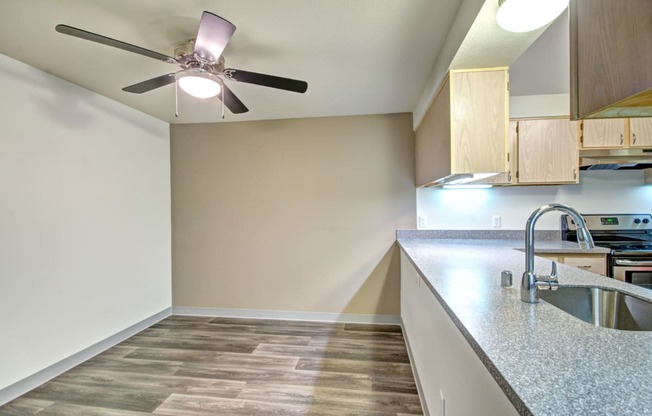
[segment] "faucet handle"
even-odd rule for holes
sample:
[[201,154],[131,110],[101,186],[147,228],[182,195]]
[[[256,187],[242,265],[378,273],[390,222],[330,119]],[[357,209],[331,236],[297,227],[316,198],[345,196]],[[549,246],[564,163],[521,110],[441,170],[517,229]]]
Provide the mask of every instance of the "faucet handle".
[[552,269],[549,278],[549,289],[552,290],[557,290],[559,286],[558,280],[557,267],[557,263],[556,261],[552,261]]

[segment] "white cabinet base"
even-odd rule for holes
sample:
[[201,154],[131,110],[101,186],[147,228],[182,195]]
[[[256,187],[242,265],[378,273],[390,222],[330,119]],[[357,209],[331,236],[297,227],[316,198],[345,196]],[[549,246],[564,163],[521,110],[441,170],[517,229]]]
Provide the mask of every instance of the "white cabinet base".
[[[431,416],[465,416],[469,415],[500,416],[518,415],[517,411],[453,322],[405,254],[401,251],[401,314],[412,365],[425,413]],[[441,413],[445,409],[445,415]]]

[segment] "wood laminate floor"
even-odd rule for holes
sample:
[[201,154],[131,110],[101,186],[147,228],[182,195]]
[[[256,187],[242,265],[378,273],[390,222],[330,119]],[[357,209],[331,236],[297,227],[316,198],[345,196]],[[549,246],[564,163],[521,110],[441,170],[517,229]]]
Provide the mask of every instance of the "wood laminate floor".
[[79,416],[141,416],[150,415],[173,416],[232,415],[397,416],[422,414],[421,408],[403,337],[399,326],[223,318],[172,316],[160,322],[0,408],[0,415]]

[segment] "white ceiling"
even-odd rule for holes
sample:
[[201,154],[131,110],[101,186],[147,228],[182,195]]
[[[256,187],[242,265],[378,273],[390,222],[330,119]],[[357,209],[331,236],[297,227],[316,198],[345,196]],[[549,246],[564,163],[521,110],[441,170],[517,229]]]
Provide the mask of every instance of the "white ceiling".
[[[554,94],[568,92],[569,65],[567,12],[548,28],[523,34],[506,33],[495,24],[496,0],[176,0],[0,0],[0,53],[9,56],[162,120],[174,123],[216,122],[221,120],[221,106],[217,99],[201,100],[179,93],[180,118],[174,116],[174,84],[140,95],[123,92],[121,88],[156,76],[177,71],[178,67],[117,49],[57,33],[53,26],[63,23],[173,56],[175,46],[195,36],[202,11],[210,11],[232,22],[237,28],[224,53],[227,67],[304,80],[309,83],[308,92],[301,94],[229,81],[229,86],[251,111],[235,116],[227,110],[225,121],[234,121],[407,112],[415,111],[415,117],[424,112],[447,68],[510,66],[511,95]],[[459,17],[470,12],[475,18],[466,23]],[[462,30],[463,38],[455,39]]]
[[128,52],[57,33],[54,29],[56,24],[62,23],[170,55],[175,46],[195,36],[202,10],[210,11],[232,22],[237,28],[224,53],[227,67],[305,80],[309,85],[307,93],[299,94],[258,86],[227,81],[229,86],[251,111],[242,115],[233,115],[227,111],[226,121],[405,112],[413,110],[428,78],[462,0],[238,0],[1,0],[0,5],[0,53],[16,59],[165,121],[179,123],[219,121],[221,108],[217,100],[198,100],[179,93],[180,118],[174,118],[174,85],[169,85],[141,95],[123,92],[120,88],[160,75],[177,71],[177,67]]

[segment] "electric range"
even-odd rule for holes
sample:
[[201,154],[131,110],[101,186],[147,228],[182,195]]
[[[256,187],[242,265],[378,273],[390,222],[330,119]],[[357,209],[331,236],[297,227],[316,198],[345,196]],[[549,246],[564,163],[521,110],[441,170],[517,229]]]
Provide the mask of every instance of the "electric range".
[[[610,248],[610,254],[608,258],[608,275],[619,280],[652,289],[652,215],[648,214],[582,214],[596,246]],[[562,239],[570,241],[577,241],[576,224],[568,215],[562,215],[561,220]]]

